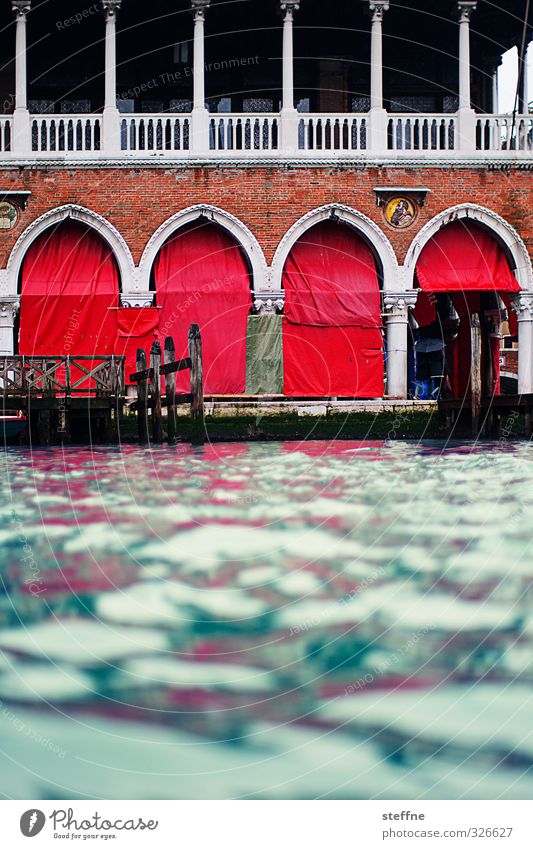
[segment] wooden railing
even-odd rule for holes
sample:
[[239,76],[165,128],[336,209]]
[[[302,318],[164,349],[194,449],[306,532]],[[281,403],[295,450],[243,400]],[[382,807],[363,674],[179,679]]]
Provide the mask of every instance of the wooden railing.
[[124,357],[120,356],[37,356],[14,355],[0,357],[0,390],[4,396],[28,396],[32,397],[53,396],[69,396],[78,395],[104,397],[119,396],[124,393]]

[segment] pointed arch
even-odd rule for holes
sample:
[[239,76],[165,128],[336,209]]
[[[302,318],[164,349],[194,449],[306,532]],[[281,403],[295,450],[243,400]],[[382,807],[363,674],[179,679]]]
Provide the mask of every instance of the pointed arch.
[[327,204],[308,213],[294,223],[281,240],[275,253],[272,265],[272,288],[274,292],[281,292],[283,271],[288,257],[296,242],[310,229],[319,223],[331,219],[345,223],[357,231],[365,240],[371,249],[376,259],[383,291],[396,291],[398,287],[399,269],[395,253],[389,240],[385,234],[370,218],[350,207],[339,204]]
[[43,233],[54,225],[70,219],[85,225],[98,233],[110,247],[117,263],[120,278],[119,283],[120,291],[128,290],[135,274],[135,266],[129,247],[117,229],[102,216],[84,207],[72,204],[68,204],[51,210],[37,218],[23,232],[15,244],[9,258],[6,271],[8,292],[12,296],[17,296],[21,267],[27,252],[32,243]]
[[165,221],[156,231],[149,240],[142,255],[139,267],[139,287],[144,291],[149,291],[151,273],[156,258],[164,244],[181,228],[193,223],[202,217],[213,223],[218,225],[231,234],[242,250],[248,261],[252,274],[253,287],[254,291],[264,291],[265,285],[267,265],[263,251],[256,238],[246,225],[233,215],[217,207],[204,204],[192,206],[177,213]]
[[411,244],[407,253],[405,261],[405,280],[407,288],[413,288],[417,263],[424,247],[442,228],[451,223],[463,220],[469,220],[477,223],[489,231],[501,245],[507,256],[512,270],[520,286],[523,291],[533,291],[533,271],[530,257],[524,242],[516,230],[504,219],[491,210],[474,204],[461,204],[443,211],[428,222],[419,232]]

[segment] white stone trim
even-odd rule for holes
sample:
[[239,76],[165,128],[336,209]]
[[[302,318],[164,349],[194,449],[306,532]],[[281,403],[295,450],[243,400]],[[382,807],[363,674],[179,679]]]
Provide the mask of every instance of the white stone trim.
[[484,226],[491,231],[498,240],[507,248],[513,259],[515,266],[513,271],[523,291],[533,291],[533,270],[530,256],[522,239],[516,230],[503,218],[489,209],[473,204],[463,204],[448,209],[442,212],[429,221],[417,234],[410,246],[405,259],[405,265],[406,287],[413,288],[417,262],[424,247],[435,234],[439,232],[441,228],[455,221],[466,219],[474,221]]
[[33,221],[24,231],[15,244],[9,257],[6,269],[6,288],[5,293],[16,297],[18,292],[18,283],[21,266],[28,249],[35,239],[52,226],[65,220],[70,219],[76,220],[97,231],[107,243],[112,250],[119,269],[121,290],[130,288],[130,282],[134,277],[135,266],[129,247],[117,229],[102,216],[88,209],[77,205],[69,204],[51,210]]
[[267,265],[263,251],[256,238],[246,225],[233,215],[219,208],[206,204],[198,204],[181,211],[172,216],[161,225],[150,238],[145,248],[139,265],[138,274],[139,289],[149,291],[151,271],[155,260],[164,243],[180,228],[195,221],[203,214],[231,234],[243,250],[250,264],[253,278],[253,292],[259,292],[266,291]]
[[371,219],[354,209],[345,205],[331,203],[316,209],[308,213],[294,223],[281,240],[275,253],[272,265],[272,292],[282,292],[282,276],[284,267],[290,252],[297,241],[311,228],[317,224],[330,218],[333,211],[339,219],[350,226],[363,236],[377,254],[381,262],[383,274],[383,291],[391,290],[398,291],[400,278],[398,263],[392,246],[386,235]]

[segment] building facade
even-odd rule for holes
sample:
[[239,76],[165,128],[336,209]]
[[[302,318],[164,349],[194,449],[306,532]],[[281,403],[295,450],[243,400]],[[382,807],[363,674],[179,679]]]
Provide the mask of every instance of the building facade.
[[[504,307],[516,315],[517,327],[506,332],[518,338],[518,391],[533,392],[533,221],[532,214],[533,124],[524,83],[514,115],[499,115],[494,75],[501,52],[530,32],[516,14],[493,19],[482,0],[459,0],[443,26],[441,14],[428,38],[431,51],[419,75],[400,49],[397,64],[387,57],[387,19],[392,18],[392,37],[406,45],[402,13],[391,0],[361,0],[355,36],[369,47],[359,64],[368,70],[368,88],[349,74],[346,53],[327,62],[313,44],[314,74],[297,74],[309,57],[295,50],[299,24],[312,9],[312,0],[264,4],[283,16],[268,29],[269,48],[280,60],[257,78],[263,52],[209,59],[209,21],[218,4],[209,0],[189,0],[193,19],[179,18],[190,31],[173,49],[182,70],[146,78],[117,80],[117,30],[129,0],[103,0],[90,25],[102,27],[104,53],[102,109],[93,112],[94,98],[79,98],[85,111],[66,112],[50,97],[33,98],[28,79],[27,37],[32,20],[31,0],[12,0],[16,29],[13,108],[0,121],[0,353],[59,353],[131,353],[131,347],[167,335],[186,338],[189,320],[199,320],[207,346],[208,393],[408,397],[412,327],[430,328],[450,317],[464,329],[452,333],[459,348],[474,311],[487,316],[487,363]],[[210,76],[238,73],[237,83],[222,82],[216,96],[209,91]],[[412,3],[422,22],[412,37],[415,44],[425,34],[422,3]],[[467,354],[456,351],[455,369],[466,369]],[[238,85],[249,77],[254,82],[250,98]],[[170,98],[148,103],[150,96],[161,96],[164,81]],[[260,377],[254,377],[254,358],[264,359]],[[349,32],[351,10],[339,3]],[[277,88],[272,84],[273,67],[281,72]],[[457,371],[455,391],[466,388]],[[229,31],[240,13],[232,9]],[[136,111],[144,95],[146,111]]]

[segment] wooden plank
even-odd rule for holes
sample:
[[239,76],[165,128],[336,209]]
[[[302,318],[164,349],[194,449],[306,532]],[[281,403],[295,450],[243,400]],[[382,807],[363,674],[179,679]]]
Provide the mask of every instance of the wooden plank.
[[[38,430],[39,443],[43,446],[47,446],[50,444],[51,432],[51,413],[49,407],[44,407],[39,411]],[[54,391],[52,387],[52,378],[50,374],[54,363],[45,363],[41,380],[41,385],[43,398],[48,398],[54,395]]]
[[161,359],[161,347],[159,342],[154,341],[151,348],[150,355],[150,364],[153,374],[150,386],[150,395],[152,402],[152,439],[155,444],[159,444],[163,442],[163,426],[162,415],[161,392],[161,379],[160,375]]
[[[176,394],[175,399],[175,406],[181,405],[190,404],[192,400],[191,393],[185,394]],[[137,401],[127,406],[130,411],[137,411],[141,409],[141,404]],[[148,398],[147,400],[142,402],[142,409],[152,409],[153,403],[152,399]],[[161,397],[161,404],[162,408],[167,408],[167,401],[166,397]]]
[[[182,371],[191,368],[191,358],[185,358],[185,359],[169,362],[162,365],[160,371],[161,375],[165,375]],[[172,337],[167,337],[167,340],[170,339],[172,340]]]
[[480,419],[482,388],[481,355],[482,345],[482,336],[479,316],[477,313],[472,315],[471,326],[471,404],[472,436],[475,440],[480,434]]
[[[146,403],[147,399],[147,379],[140,379],[138,383],[138,402],[139,406],[138,419],[138,434],[139,442],[143,444],[148,442],[148,434],[147,411]],[[137,349],[136,361],[136,365],[139,372],[145,372],[147,364],[144,349]]]
[[137,383],[143,381],[151,380],[153,377],[153,369],[147,368],[136,372],[130,375],[130,382]]
[[164,345],[164,359],[165,363],[161,369],[161,371],[165,376],[166,401],[167,413],[167,437],[169,444],[174,444],[176,436],[176,382],[175,371],[171,370],[167,370],[167,367],[175,365],[175,347],[173,338],[167,335]]
[[191,393],[192,398],[191,403],[191,416],[193,425],[192,427],[191,440],[192,444],[203,444],[205,440],[204,404],[203,393],[203,377],[202,344],[200,330],[198,324],[191,324],[188,335],[189,354],[191,361],[190,379]]

